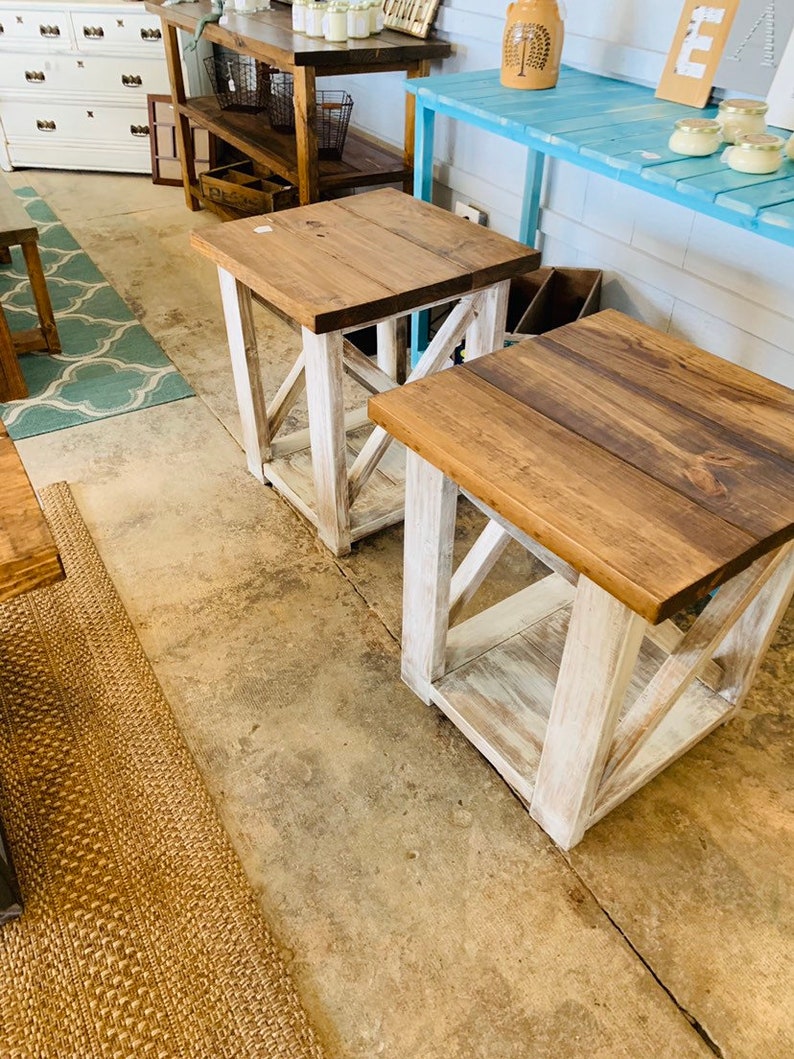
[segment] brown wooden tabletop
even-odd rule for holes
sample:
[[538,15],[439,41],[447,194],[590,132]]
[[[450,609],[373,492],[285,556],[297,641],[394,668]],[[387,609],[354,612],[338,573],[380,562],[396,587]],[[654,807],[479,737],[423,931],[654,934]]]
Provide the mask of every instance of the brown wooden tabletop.
[[651,622],[662,621],[794,536],[794,392],[610,309],[497,353],[370,399],[369,416],[472,494]]
[[2,423],[0,424],[0,603],[29,590],[61,580],[65,576],[57,548],[18,454]]
[[192,246],[229,272],[281,312],[319,335],[396,315],[442,299],[456,297],[534,269],[540,261],[536,250],[474,224],[449,212],[390,188],[254,218],[247,218],[191,233]]

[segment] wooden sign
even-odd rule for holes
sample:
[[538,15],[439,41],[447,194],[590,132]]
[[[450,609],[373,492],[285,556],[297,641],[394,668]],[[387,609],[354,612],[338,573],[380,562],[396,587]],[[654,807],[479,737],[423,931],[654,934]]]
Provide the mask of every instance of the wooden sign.
[[783,54],[794,29],[794,4],[789,0],[742,0],[714,79],[714,87],[726,90],[726,94],[759,97],[766,95],[780,66]]
[[739,0],[686,0],[664,71],[656,92],[656,97],[702,108],[708,101],[717,69],[739,4]]
[[387,28],[422,38],[427,38],[441,0],[385,0],[384,7],[384,23]]

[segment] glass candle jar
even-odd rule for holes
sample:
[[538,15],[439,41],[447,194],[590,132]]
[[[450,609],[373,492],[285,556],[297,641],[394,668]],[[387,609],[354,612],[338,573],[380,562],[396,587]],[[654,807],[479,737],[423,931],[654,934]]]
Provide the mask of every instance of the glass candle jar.
[[369,34],[376,34],[381,32],[384,27],[384,17],[383,4],[382,0],[369,0],[370,27]]
[[326,5],[327,10],[324,22],[325,40],[332,42],[341,42],[346,41],[348,36],[347,27],[347,19],[348,7],[347,3],[333,1]]
[[785,151],[787,156],[790,160],[794,161],[794,135],[793,133],[786,143]]
[[319,38],[324,36],[323,20],[326,12],[326,3],[315,2],[311,2],[306,5],[305,20],[305,32],[307,36]]
[[739,136],[765,133],[766,127],[765,115],[769,106],[764,101],[744,99],[731,99],[722,101],[719,105],[717,118],[722,129],[722,139],[731,144],[736,143]]
[[721,145],[722,139],[720,124],[715,120],[696,118],[686,118],[676,121],[674,130],[670,137],[668,145],[670,150],[676,154],[688,156],[706,156],[715,153]]
[[306,29],[306,0],[293,0],[291,11],[292,13],[292,28],[294,32],[300,33],[304,33]]
[[349,5],[347,16],[347,32],[348,38],[357,39],[367,38],[370,34],[370,8],[367,2],[360,2]]
[[748,134],[739,139],[736,144],[726,149],[725,156],[730,167],[739,172],[753,174],[768,174],[776,172],[782,164],[782,151],[785,142],[781,137],[770,134]]

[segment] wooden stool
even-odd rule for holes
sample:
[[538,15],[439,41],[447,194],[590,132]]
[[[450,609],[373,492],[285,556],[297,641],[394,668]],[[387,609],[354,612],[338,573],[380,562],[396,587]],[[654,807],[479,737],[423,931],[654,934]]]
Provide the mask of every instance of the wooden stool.
[[[611,310],[369,401],[370,416],[413,451],[408,452],[402,677],[424,701],[437,704],[495,766],[554,840],[567,850],[581,840],[585,830],[738,710],[794,590],[794,392]],[[540,558],[554,572],[487,611],[449,628],[512,536]],[[458,487],[491,521],[453,577],[451,556]],[[669,618],[722,585],[685,634]]]
[[[193,232],[192,245],[218,265],[229,344],[249,469],[262,481],[269,481],[317,528],[320,539],[338,556],[350,551],[351,542],[402,519],[404,504],[403,459],[383,462],[392,439],[384,430],[371,430],[364,408],[345,416],[342,393],[344,371],[373,394],[394,388],[405,378],[407,349],[404,321],[412,311],[460,299],[410,377],[418,379],[444,366],[464,336],[470,359],[503,345],[509,279],[538,266],[538,252],[398,191],[386,189]],[[252,312],[252,291],[266,306],[302,326],[303,350],[268,406],[263,390]],[[376,323],[378,338],[377,366],[343,339],[344,333]],[[309,430],[275,438],[305,386],[307,399]]]
[[0,262],[8,263],[10,259],[9,246],[21,246],[40,326],[12,334],[0,306],[0,397],[0,401],[16,400],[27,396],[28,392],[17,361],[18,354],[37,351],[60,352],[61,346],[38,250],[39,233],[20,201],[4,181],[0,181],[0,251]]

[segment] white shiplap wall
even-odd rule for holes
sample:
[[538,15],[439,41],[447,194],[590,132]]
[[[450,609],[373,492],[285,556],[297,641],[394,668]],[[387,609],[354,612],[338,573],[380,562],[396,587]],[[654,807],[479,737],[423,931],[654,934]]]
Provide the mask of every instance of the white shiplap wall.
[[[603,268],[605,272],[604,305],[620,308],[658,327],[687,338],[716,353],[794,388],[794,250],[562,163],[553,162],[545,190],[541,223],[543,263]],[[658,81],[681,9],[679,0],[568,0],[563,62],[654,86]],[[456,122],[437,119],[435,202],[448,206],[459,197],[488,211],[491,228],[515,236],[520,215],[525,149]],[[506,4],[489,0],[442,0],[436,24],[439,34],[454,43],[454,54],[434,72],[498,67]],[[402,78],[396,74],[345,80],[355,100],[354,124],[380,137],[399,144],[402,134]]]

